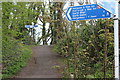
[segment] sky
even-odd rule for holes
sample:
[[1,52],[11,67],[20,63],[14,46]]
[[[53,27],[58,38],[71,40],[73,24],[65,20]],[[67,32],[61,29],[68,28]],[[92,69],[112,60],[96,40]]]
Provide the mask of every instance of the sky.
[[[38,25],[38,27],[33,28],[37,31],[35,33],[36,35],[35,34],[36,41],[39,39],[37,38],[42,36],[42,26]],[[63,10],[66,11],[69,6],[70,8],[70,2],[67,2],[64,7]],[[47,22],[45,28],[46,26],[46,30],[48,30],[49,26],[49,22],[48,24]],[[38,24],[42,24],[42,23],[38,18],[37,22]],[[79,6],[79,4],[75,2],[74,5],[75,6]],[[48,41],[48,45],[50,45],[51,39]],[[41,41],[40,45],[44,44],[42,43]],[[65,16],[66,15],[62,16],[65,17]]]

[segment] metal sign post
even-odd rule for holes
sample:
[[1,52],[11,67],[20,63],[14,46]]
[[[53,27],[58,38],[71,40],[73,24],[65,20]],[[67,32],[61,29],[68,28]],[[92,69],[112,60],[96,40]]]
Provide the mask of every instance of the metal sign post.
[[120,15],[118,9],[119,11],[119,7],[118,2],[117,0],[105,0],[107,1],[102,0],[98,0],[98,5],[99,5],[113,14],[115,14],[114,23],[114,54],[115,68],[115,80],[119,80],[119,20],[118,20]]
[[[120,0],[118,6],[119,6],[118,9],[119,7],[118,11],[120,11],[120,2]],[[120,12],[118,14],[119,17],[118,17],[120,20]]]
[[115,80],[119,80],[119,26],[118,13],[118,1],[115,7],[115,10],[116,16],[114,20],[114,53],[115,67]]

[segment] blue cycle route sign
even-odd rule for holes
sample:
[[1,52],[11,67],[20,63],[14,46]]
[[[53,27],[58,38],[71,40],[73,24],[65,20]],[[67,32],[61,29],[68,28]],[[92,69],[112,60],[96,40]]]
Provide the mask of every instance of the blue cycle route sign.
[[25,25],[25,28],[31,28],[38,27],[38,25]]
[[25,25],[25,28],[30,28],[31,25]]
[[113,14],[115,14],[115,6],[117,2],[114,0],[97,0],[97,4],[108,11]]
[[106,18],[110,18],[111,17],[111,13],[102,8],[96,4],[90,4],[88,5],[74,6],[68,8],[67,13],[66,11],[66,16],[69,21],[83,20],[95,19]]

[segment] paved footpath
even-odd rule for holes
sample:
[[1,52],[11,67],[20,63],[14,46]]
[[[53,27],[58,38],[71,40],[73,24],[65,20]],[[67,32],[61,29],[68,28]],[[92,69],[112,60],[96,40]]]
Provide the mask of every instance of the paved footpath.
[[[16,76],[16,78],[60,78],[61,76],[61,72],[59,71],[62,71],[58,69],[60,69],[59,67],[61,63],[59,63],[61,57],[56,55],[56,54],[52,52],[52,46],[49,46],[45,45],[43,46],[36,46],[32,48],[33,53],[32,56],[32,57],[29,61],[28,65],[21,70],[21,72],[19,72]],[[55,66],[58,66],[58,68],[55,68]]]

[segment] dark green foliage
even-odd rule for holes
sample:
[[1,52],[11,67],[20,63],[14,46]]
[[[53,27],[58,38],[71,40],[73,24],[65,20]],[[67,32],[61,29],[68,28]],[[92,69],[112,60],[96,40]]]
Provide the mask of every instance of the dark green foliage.
[[[57,44],[55,44],[54,49],[57,52],[61,55],[63,55],[67,58],[65,64],[66,62],[67,67],[66,68],[66,77],[70,77],[70,74],[73,74],[75,78],[104,78],[104,60],[105,44],[105,27],[107,27],[106,32],[107,30],[107,38],[106,36],[107,44],[107,57],[106,74],[107,78],[109,78],[113,77],[113,73],[112,69],[113,65],[113,55],[114,51],[113,44],[113,20],[105,19],[102,19],[98,20],[92,20],[87,22],[81,21],[77,22],[73,22],[69,23],[72,25],[68,28],[70,28],[70,31],[65,32],[65,31],[61,34],[65,34],[63,37],[57,40]],[[81,24],[82,25],[77,25],[77,23]],[[78,26],[80,27],[77,27]]]

